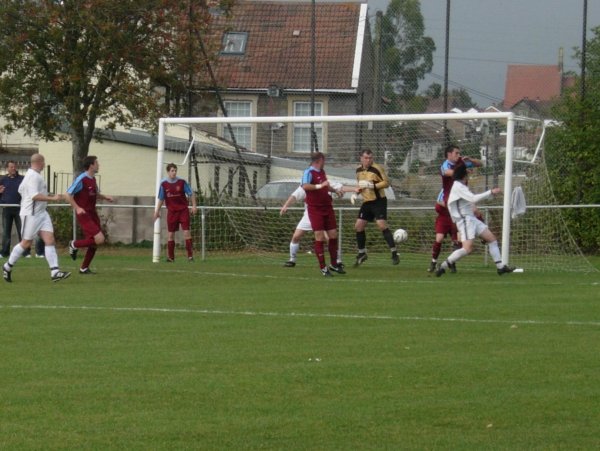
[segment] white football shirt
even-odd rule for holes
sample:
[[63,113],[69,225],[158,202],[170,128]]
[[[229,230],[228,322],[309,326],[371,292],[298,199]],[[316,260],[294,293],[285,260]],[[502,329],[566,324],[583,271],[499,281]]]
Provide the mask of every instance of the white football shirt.
[[33,169],[29,168],[26,173],[18,189],[19,192],[22,198],[21,202],[20,215],[23,216],[29,216],[38,214],[46,211],[47,205],[47,201],[34,201],[33,198],[36,194],[48,195],[47,186],[41,174]]

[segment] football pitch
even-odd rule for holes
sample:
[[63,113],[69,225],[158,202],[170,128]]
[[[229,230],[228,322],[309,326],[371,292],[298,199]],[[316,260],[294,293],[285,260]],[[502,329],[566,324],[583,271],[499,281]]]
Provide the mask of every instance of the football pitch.
[[[95,260],[96,275],[73,275],[65,281],[51,283],[45,260],[19,260],[11,284],[3,282],[0,304],[0,448],[5,449],[473,449],[599,449],[600,443],[600,273],[528,272],[498,276],[493,268],[471,265],[437,279],[427,274],[428,256],[392,266],[387,258],[371,258],[360,268],[347,267],[348,274],[326,279],[319,274],[314,257],[303,255],[294,269],[281,266],[286,256],[214,256],[191,264],[180,257],[174,264],[152,263],[149,252],[100,249]],[[76,271],[76,264],[61,254],[62,269]]]

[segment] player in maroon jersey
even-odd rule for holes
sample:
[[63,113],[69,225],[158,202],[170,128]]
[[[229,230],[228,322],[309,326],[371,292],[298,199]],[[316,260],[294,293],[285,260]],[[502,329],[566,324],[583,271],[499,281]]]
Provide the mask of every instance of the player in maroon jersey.
[[191,199],[192,205],[192,214],[197,214],[197,203],[196,198],[190,186],[184,179],[177,177],[177,166],[171,162],[166,168],[168,177],[161,181],[158,196],[158,201],[154,215],[155,222],[160,216],[160,210],[163,204],[166,204],[167,212],[167,228],[168,232],[167,247],[167,262],[173,262],[175,257],[175,232],[178,231],[180,226],[183,231],[188,260],[193,262],[193,251],[191,234],[190,229],[190,222],[189,199]]
[[[431,272],[436,272],[437,260],[442,248],[442,243],[445,237],[449,235],[453,243],[453,249],[461,248],[461,244],[458,240],[456,227],[451,218],[447,206],[447,201],[454,181],[453,176],[455,168],[463,164],[468,168],[477,167],[481,167],[481,161],[468,157],[462,157],[460,148],[456,145],[452,144],[445,148],[445,155],[446,159],[440,167],[440,174],[442,178],[442,188],[436,201],[435,209],[437,214],[435,225],[435,240],[432,246],[432,259],[428,271]],[[456,268],[453,264],[450,268],[451,272],[456,272]]]
[[[311,158],[311,166],[304,171],[302,178],[302,187],[306,193],[305,201],[309,218],[315,237],[314,250],[317,257],[322,274],[328,277],[332,276],[330,269],[340,274],[345,274],[345,270],[337,261],[337,225],[331,197],[328,192],[336,192],[328,180],[324,170],[325,158],[324,154],[316,151]],[[329,269],[325,263],[324,244],[327,240],[328,236],[328,249],[330,256],[331,262]]]
[[72,259],[76,260],[79,248],[88,248],[79,270],[79,274],[95,274],[90,270],[90,265],[95,255],[97,247],[105,243],[106,239],[102,231],[100,220],[96,210],[96,205],[97,199],[105,200],[109,202],[114,202],[112,197],[101,194],[98,188],[95,175],[99,170],[99,163],[96,156],[86,156],[83,161],[84,172],[79,175],[67,191],[67,198],[76,214],[77,220],[84,234],[84,239],[70,241],[69,246],[69,253]]

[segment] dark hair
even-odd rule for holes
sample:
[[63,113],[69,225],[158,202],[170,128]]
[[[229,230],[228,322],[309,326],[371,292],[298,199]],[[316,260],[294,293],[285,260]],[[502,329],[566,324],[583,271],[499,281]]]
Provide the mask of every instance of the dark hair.
[[325,158],[325,155],[321,152],[316,152],[311,155],[311,162],[315,162]]
[[87,171],[91,165],[92,165],[96,162],[97,158],[96,156],[90,155],[84,158],[82,162],[83,168],[83,169]]
[[366,148],[362,150],[361,150],[360,154],[361,156],[366,154],[367,155],[372,155],[373,153],[371,149],[367,148]]
[[468,172],[466,165],[459,165],[454,168],[453,177],[454,180],[461,180],[465,178],[467,176]]
[[173,168],[177,169],[177,165],[173,163],[168,163],[166,167],[166,171],[168,172]]
[[445,149],[445,156],[447,159],[448,154],[454,151],[454,149],[459,149],[461,148],[457,145],[455,144],[449,144]]

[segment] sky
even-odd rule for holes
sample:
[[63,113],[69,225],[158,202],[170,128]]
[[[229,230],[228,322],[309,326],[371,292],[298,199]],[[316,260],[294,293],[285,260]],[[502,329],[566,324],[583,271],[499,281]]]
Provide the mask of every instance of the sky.
[[[584,0],[450,0],[449,90],[464,87],[480,108],[501,102],[504,96],[506,72],[508,64],[557,64],[560,46],[564,49],[564,68],[579,73],[581,68],[573,58],[573,47],[582,47]],[[443,86],[444,71],[446,18],[447,0],[421,0],[421,10],[425,23],[425,34],[435,40],[434,66],[432,72],[420,85],[421,92],[434,82]],[[588,0],[587,13],[587,40],[592,37],[591,29],[600,25],[600,0]],[[385,11],[389,0],[368,0],[371,16],[378,10]]]

